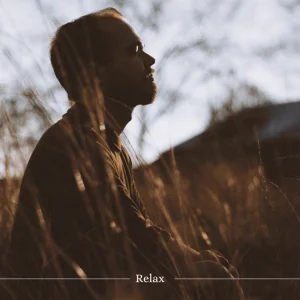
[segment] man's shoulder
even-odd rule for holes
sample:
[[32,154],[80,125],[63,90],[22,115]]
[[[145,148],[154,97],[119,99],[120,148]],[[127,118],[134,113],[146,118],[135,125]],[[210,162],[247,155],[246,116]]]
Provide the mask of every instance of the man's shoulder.
[[62,118],[47,129],[43,134],[35,147],[35,148],[31,155],[28,165],[36,164],[40,164],[44,165],[48,161],[55,159],[65,159],[67,156],[66,148],[67,150],[68,141],[70,140],[71,130],[69,124]]
[[60,164],[65,161],[66,161],[67,157],[65,154],[65,145],[64,147],[65,133],[61,128],[61,120],[56,123],[46,130],[40,139],[32,153],[26,167],[23,178],[22,184],[26,186],[26,184],[32,180],[40,180],[41,173],[44,177],[46,172],[52,168],[52,166]]
[[61,119],[46,130],[38,142],[35,150],[50,150],[57,151],[61,152],[64,149],[68,139],[69,134],[68,133],[69,129],[66,123],[63,119]]

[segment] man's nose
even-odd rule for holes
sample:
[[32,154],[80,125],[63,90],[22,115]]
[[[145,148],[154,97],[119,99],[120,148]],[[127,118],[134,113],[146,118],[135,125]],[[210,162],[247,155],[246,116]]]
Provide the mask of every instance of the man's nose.
[[145,53],[145,62],[147,66],[153,66],[151,65],[155,64],[155,60],[152,56],[147,53]]

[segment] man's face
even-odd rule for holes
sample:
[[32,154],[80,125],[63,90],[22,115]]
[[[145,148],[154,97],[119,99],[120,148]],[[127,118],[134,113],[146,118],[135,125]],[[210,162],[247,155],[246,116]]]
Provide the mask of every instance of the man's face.
[[155,71],[150,67],[155,63],[155,59],[143,51],[143,44],[133,28],[125,20],[113,19],[109,19],[107,22],[107,30],[109,34],[111,34],[114,40],[114,46],[112,59],[105,68],[106,78],[106,87],[108,95],[109,96],[121,101],[125,104],[133,108],[137,105],[144,105],[152,103],[154,101],[156,94],[156,85],[152,73]]

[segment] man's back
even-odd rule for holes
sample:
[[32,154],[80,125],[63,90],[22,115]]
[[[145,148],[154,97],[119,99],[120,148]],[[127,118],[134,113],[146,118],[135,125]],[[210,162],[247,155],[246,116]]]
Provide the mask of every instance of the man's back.
[[[170,235],[150,223],[145,208],[140,200],[133,181],[131,160],[116,134],[108,128],[105,129],[105,140],[103,133],[92,128],[88,121],[86,111],[75,105],[60,121],[52,126],[43,136],[37,145],[30,159],[23,178],[20,191],[19,202],[12,234],[8,262],[12,277],[78,277],[82,276],[93,277],[130,277],[133,273],[130,264],[130,260],[143,264],[157,256],[159,237],[168,240]],[[167,261],[161,261],[162,265]]]
[[[44,229],[49,229],[59,247],[72,247],[67,243],[72,243],[72,239],[76,239],[75,235],[82,234],[92,229],[96,224],[94,224],[97,210],[95,206],[96,202],[105,210],[103,201],[107,192],[105,184],[107,179],[104,163],[104,155],[110,156],[106,162],[111,162],[118,174],[127,179],[127,187],[130,179],[125,176],[124,149],[110,149],[107,143],[97,140],[97,133],[92,131],[88,124],[74,120],[78,111],[73,107],[62,119],[47,130],[37,145],[30,159],[23,177],[20,191],[19,202],[11,242],[12,249],[22,240],[22,244],[32,248],[33,241],[44,244],[45,238],[42,233]],[[25,272],[32,272],[32,269]],[[96,195],[97,191],[101,193]]]

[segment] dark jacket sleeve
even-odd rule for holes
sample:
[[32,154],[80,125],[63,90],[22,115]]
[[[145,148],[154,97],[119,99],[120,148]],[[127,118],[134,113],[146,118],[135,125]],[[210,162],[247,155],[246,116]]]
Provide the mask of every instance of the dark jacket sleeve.
[[[167,231],[162,229],[157,225],[153,224],[148,214],[144,204],[137,189],[134,178],[133,173],[132,161],[126,150],[124,148],[123,153],[123,159],[126,173],[129,179],[130,185],[130,192],[129,196],[131,200],[130,202],[135,204],[139,212],[138,214],[140,221],[140,228],[144,230],[143,234],[137,235],[142,242],[143,247],[147,247],[152,244],[155,248],[156,243],[160,244],[162,242],[168,244],[171,238],[171,234]],[[136,227],[135,224],[131,224],[133,228]]]

